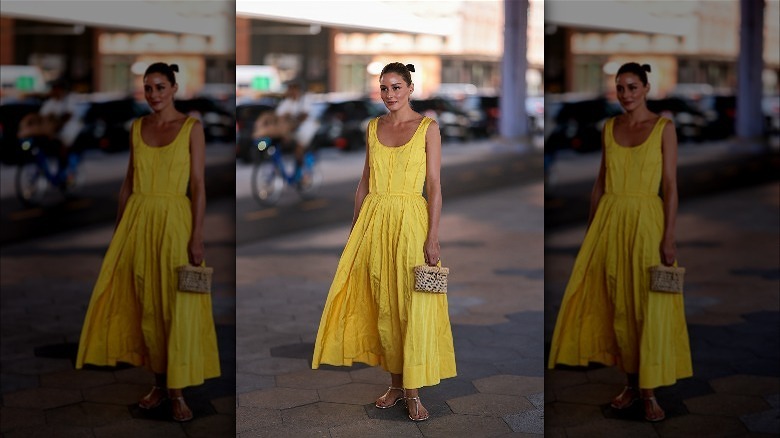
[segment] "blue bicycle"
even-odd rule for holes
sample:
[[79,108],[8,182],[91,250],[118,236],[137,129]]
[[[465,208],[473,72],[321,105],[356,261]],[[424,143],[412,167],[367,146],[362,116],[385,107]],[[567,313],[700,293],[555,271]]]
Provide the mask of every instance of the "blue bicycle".
[[279,199],[286,184],[294,187],[302,198],[309,199],[316,195],[322,183],[322,173],[318,166],[315,152],[308,150],[304,153],[303,164],[298,169],[292,157],[284,158],[279,146],[273,144],[270,138],[262,138],[257,141],[258,150],[267,155],[268,159],[258,160],[254,163],[251,182],[253,195],[263,205],[275,205]]
[[[84,173],[80,170],[81,153],[77,151],[68,152],[64,160],[60,160],[45,153],[40,139],[32,138],[25,138],[20,140],[20,146],[24,152],[29,153],[29,159],[18,165],[16,174],[15,185],[17,198],[27,207],[39,206],[47,192],[51,188],[56,188],[65,196],[72,195],[77,188],[83,185],[84,179]],[[52,168],[58,169],[54,172]]]

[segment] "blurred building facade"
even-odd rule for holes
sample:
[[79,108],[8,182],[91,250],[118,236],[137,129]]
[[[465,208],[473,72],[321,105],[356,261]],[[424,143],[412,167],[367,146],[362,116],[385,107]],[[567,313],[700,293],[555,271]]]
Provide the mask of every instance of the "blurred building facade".
[[[415,84],[418,95],[425,96],[435,92],[442,83],[469,84],[494,92],[500,87],[500,63],[503,51],[503,2],[499,0],[471,1],[376,1],[319,3],[298,1],[284,3],[285,8],[256,7],[256,2],[236,2],[236,59],[238,65],[269,65],[277,68],[283,80],[298,80],[304,82],[309,90],[315,92],[339,92],[359,94],[376,94],[379,71],[386,63],[395,61],[416,64]],[[533,0],[529,9],[529,92],[541,93],[544,62],[543,41],[541,37],[543,11],[541,0]],[[330,10],[338,10],[338,14],[330,16]]]
[[[737,85],[737,60],[739,52],[740,18],[739,0],[666,2],[641,2],[624,0],[590,1],[551,0],[545,3],[545,47],[547,62],[545,73],[545,91],[551,93],[576,92],[608,95],[613,92],[612,80],[618,66],[629,61],[652,64],[653,69],[651,94],[655,97],[664,96],[680,84],[708,84],[720,91],[734,92]],[[764,93],[777,93],[780,67],[780,1],[766,0],[764,6]]]
[[160,0],[144,0],[106,3],[57,1],[39,2],[3,1],[0,10],[0,20],[2,27],[0,42],[0,64],[35,66],[40,69],[46,81],[63,79],[70,83],[73,91],[87,93],[103,92],[139,95],[142,88],[140,75],[148,64],[159,61],[180,64],[180,96],[185,97],[201,92],[206,84],[215,83],[233,84],[235,70],[233,28],[233,5],[226,2],[184,2]]

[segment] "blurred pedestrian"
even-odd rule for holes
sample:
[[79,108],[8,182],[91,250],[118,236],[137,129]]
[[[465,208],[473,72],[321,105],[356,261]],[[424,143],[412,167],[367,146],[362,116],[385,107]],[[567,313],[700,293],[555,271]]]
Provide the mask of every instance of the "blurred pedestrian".
[[283,142],[294,144],[295,166],[295,180],[300,179],[303,166],[303,160],[305,151],[309,146],[313,137],[316,132],[310,129],[304,129],[304,122],[311,111],[312,104],[310,96],[302,90],[301,84],[294,81],[288,83],[285,97],[279,104],[276,109],[276,113],[278,117],[279,127],[284,134]]
[[[648,111],[646,103],[650,85],[646,78],[651,66],[629,63],[621,66],[616,75],[617,98],[626,113],[607,120],[602,136],[602,157],[600,171],[592,192],[588,230],[575,262],[562,302],[553,336],[548,366],[552,368],[557,364],[585,366],[592,362],[618,366],[627,376],[627,386],[611,402],[612,409],[623,410],[642,400],[645,419],[652,422],[664,420],[665,416],[654,395],[654,388],[673,384],[679,379],[692,376],[691,357],[682,294],[650,292],[648,268],[655,265],[674,265],[676,261],[675,227],[678,199],[676,178],[677,140],[673,121]],[[663,198],[658,196],[660,184]]]
[[[414,66],[392,63],[385,66],[380,75],[380,93],[389,113],[370,121],[367,131],[366,157],[362,177],[357,187],[351,232],[342,255],[326,301],[316,340],[312,366],[315,370],[322,363],[347,367],[356,362],[379,366],[390,373],[391,385],[374,403],[377,408],[389,408],[401,401],[406,402],[408,417],[414,421],[425,421],[430,415],[420,401],[418,387],[437,385],[441,379],[456,376],[454,350],[446,295],[415,291],[413,267],[425,264],[432,266],[441,262],[438,235],[442,201],[440,181],[441,139],[438,123],[412,110],[409,100],[414,88],[411,78]],[[427,201],[421,196],[423,184],[427,194]]]
[[177,111],[172,103],[178,87],[175,76],[178,66],[156,63],[147,68],[143,80],[145,97],[153,113],[134,121],[131,132],[130,158],[126,176],[120,192],[116,227],[94,288],[81,335],[76,368],[88,363],[101,366],[114,366],[119,362],[146,367],[156,375],[155,387],[138,402],[141,409],[154,409],[170,397],[173,420],[188,421],[194,417],[182,394],[182,388],[202,384],[204,379],[218,377],[220,369],[210,295],[178,291],[176,268],[183,265],[200,265],[204,260],[203,233],[206,198],[204,181],[205,153],[204,131],[200,122]]

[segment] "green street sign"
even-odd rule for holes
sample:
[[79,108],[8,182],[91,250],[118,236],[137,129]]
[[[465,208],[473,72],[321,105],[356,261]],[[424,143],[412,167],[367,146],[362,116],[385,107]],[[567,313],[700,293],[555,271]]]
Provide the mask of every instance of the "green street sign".
[[16,89],[23,91],[33,91],[35,84],[35,79],[31,76],[19,76],[16,80]]
[[251,86],[252,89],[261,91],[270,90],[270,78],[263,76],[257,76],[252,79]]

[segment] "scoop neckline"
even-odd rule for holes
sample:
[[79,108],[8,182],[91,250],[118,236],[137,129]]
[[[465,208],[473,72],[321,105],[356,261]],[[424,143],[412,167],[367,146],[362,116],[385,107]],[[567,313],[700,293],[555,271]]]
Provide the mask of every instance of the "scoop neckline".
[[412,142],[417,134],[419,130],[426,118],[426,116],[423,116],[415,130],[411,138],[406,142],[398,146],[390,146],[386,145],[379,140],[378,135],[378,122],[381,116],[377,118],[376,129],[375,127],[374,135],[375,136],[378,144],[383,147],[389,149],[400,149],[406,146]]
[[186,124],[190,117],[189,116],[185,117],[184,121],[182,125],[173,140],[167,144],[158,146],[151,145],[144,140],[142,133],[142,128],[143,120],[146,116],[139,119],[139,124],[138,135],[141,143],[145,146],[151,149],[165,149],[174,144],[179,137],[182,133]]
[[610,130],[610,134],[612,138],[613,143],[619,147],[625,149],[635,149],[645,145],[652,137],[655,130],[663,117],[659,116],[652,128],[651,131],[642,143],[632,146],[625,146],[619,143],[616,139],[614,135],[614,117],[611,123]]

